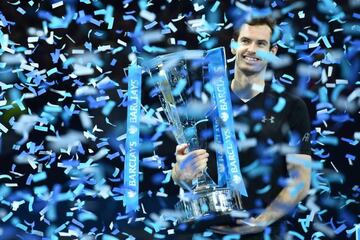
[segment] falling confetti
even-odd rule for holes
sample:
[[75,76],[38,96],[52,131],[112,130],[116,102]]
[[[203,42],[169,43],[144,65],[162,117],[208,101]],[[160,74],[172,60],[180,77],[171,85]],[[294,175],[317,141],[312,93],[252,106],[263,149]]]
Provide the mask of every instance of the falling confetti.
[[[276,17],[278,22],[273,39],[279,49],[276,55],[263,51],[256,52],[258,57],[269,62],[271,66],[266,77],[272,81],[271,88],[278,94],[291,91],[303,99],[309,110],[312,130],[309,136],[313,160],[309,167],[312,171],[310,192],[289,217],[288,236],[294,239],[360,239],[359,182],[356,174],[359,167],[360,115],[359,62],[360,5],[356,0],[347,2],[328,0],[311,2],[274,0],[265,5],[251,1],[168,1],[125,0],[115,3],[100,0],[60,1],[1,1],[0,6],[0,219],[1,239],[46,239],[76,238],[81,239],[174,239],[177,235],[177,217],[180,213],[174,211],[174,204],[178,201],[179,187],[172,182],[171,171],[176,144],[171,133],[172,129],[159,102],[156,76],[142,79],[144,88],[140,100],[140,128],[130,128],[126,123],[127,110],[134,102],[127,89],[130,64],[140,65],[160,55],[187,49],[207,50],[222,46],[226,49],[229,79],[233,78],[234,55],[230,51],[239,47],[232,33],[233,28],[245,21],[246,15]],[[212,85],[202,82],[201,76],[196,76],[191,85],[183,78],[172,92],[174,96],[193,94],[199,101],[188,103],[182,114],[198,118],[211,112],[209,97],[213,91]],[[128,138],[130,133],[139,132],[139,189],[131,189],[124,181],[124,164],[131,151],[126,144]],[[261,159],[241,170],[250,176],[263,176],[264,185],[256,191],[259,196],[273,190],[266,182],[269,175],[267,168],[261,165],[266,159]],[[257,146],[256,139],[245,138],[248,127],[242,123],[235,123],[239,150]],[[137,211],[127,212],[124,204],[128,197],[138,197]],[[279,98],[272,109],[279,114],[286,106],[286,98]],[[208,231],[194,235],[194,239],[205,239],[214,235],[213,231]],[[264,118],[263,113],[254,111],[253,117],[271,123],[271,118]],[[200,134],[205,139],[212,138],[213,132],[205,131]],[[294,196],[304,187],[298,184],[290,195]],[[245,111],[233,106],[235,116]],[[264,230],[264,239],[268,239],[271,229]],[[222,149],[211,142],[208,149]],[[239,239],[234,235],[227,235],[223,239]],[[279,185],[284,186],[287,179],[279,179]],[[302,160],[294,159],[294,164]]]

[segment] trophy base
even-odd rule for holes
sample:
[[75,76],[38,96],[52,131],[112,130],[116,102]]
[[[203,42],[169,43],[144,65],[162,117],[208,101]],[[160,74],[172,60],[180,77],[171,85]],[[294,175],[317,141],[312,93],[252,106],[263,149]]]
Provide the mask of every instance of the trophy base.
[[178,226],[178,231],[202,231],[207,228],[214,225],[230,225],[228,226],[236,225],[236,220],[240,218],[247,218],[248,214],[242,207],[240,196],[237,191],[233,191],[228,188],[211,187],[200,190],[194,191],[190,196],[180,201],[175,205],[175,209],[181,213]]
[[234,217],[231,213],[215,214],[211,214],[197,218],[196,220],[192,220],[187,222],[183,222],[178,224],[175,229],[175,233],[177,234],[186,233],[196,233],[203,232],[213,226],[226,226],[230,228],[232,227],[239,226],[239,223],[237,222],[239,219],[238,217]]

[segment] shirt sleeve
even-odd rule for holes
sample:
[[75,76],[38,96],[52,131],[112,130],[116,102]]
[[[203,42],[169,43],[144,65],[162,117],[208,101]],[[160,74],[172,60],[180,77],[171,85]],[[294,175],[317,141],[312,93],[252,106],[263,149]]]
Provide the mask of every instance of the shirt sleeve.
[[290,114],[289,118],[290,132],[291,136],[290,137],[291,145],[297,147],[297,153],[311,155],[311,147],[310,143],[311,137],[310,133],[311,127],[310,119],[307,107],[304,101],[299,98],[295,98]]

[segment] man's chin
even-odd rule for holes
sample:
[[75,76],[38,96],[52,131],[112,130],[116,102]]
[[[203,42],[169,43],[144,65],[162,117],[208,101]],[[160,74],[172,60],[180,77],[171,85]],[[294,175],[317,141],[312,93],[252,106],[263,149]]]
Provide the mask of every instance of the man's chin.
[[242,67],[244,68],[240,68],[241,72],[242,72],[247,75],[251,75],[256,74],[260,72],[261,71],[256,68],[252,67]]
[[259,73],[261,72],[263,68],[257,64],[251,64],[253,65],[247,64],[241,64],[243,65],[239,65],[238,67],[240,71],[246,74],[254,74]]

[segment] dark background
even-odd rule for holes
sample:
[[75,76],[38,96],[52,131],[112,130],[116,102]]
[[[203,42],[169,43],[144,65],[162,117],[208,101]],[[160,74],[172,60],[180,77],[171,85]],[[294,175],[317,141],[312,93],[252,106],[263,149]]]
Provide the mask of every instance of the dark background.
[[[64,5],[53,9],[51,1],[34,1],[32,5],[25,1],[0,1],[1,39],[0,62],[7,64],[0,69],[1,90],[0,101],[7,100],[0,108],[1,124],[8,129],[6,133],[0,130],[0,232],[4,239],[35,239],[52,235],[59,236],[59,232],[76,231],[78,237],[93,236],[116,236],[123,239],[132,234],[140,239],[159,238],[171,238],[167,231],[157,231],[156,226],[160,226],[159,216],[164,209],[171,209],[177,200],[178,188],[170,181],[163,181],[174,160],[174,151],[176,144],[169,132],[165,132],[156,139],[160,146],[153,142],[157,126],[143,122],[141,137],[141,208],[136,216],[125,215],[121,199],[122,193],[125,138],[116,139],[126,133],[126,69],[135,54],[140,62],[168,52],[186,49],[208,49],[220,46],[225,46],[228,59],[232,58],[229,44],[232,37],[232,29],[228,24],[241,22],[244,16],[240,5],[253,6],[257,14],[272,13],[279,16],[278,23],[282,33],[282,44],[288,47],[280,47],[278,55],[291,61],[283,66],[271,66],[270,71],[290,91],[303,98],[308,107],[312,121],[312,148],[314,161],[324,166],[314,171],[312,193],[302,203],[306,208],[299,208],[294,215],[289,228],[309,239],[324,233],[324,237],[337,239],[354,238],[355,223],[359,223],[359,178],[357,174],[359,167],[359,98],[348,99],[358,89],[359,63],[359,1],[222,1],[216,11],[210,11],[217,1],[197,1],[205,8],[196,12],[193,1],[88,1],[63,1]],[[22,141],[22,136],[13,129],[23,116],[44,116],[45,112],[54,117],[46,124],[48,131],[40,131],[33,128],[40,125],[39,120],[31,123],[28,138]],[[75,91],[85,86],[90,86],[108,76],[114,83],[104,88],[96,87],[94,93],[78,96]],[[211,24],[222,23],[211,30],[193,31],[188,20],[198,19],[203,17]],[[308,230],[301,227],[301,219],[305,219],[315,207],[307,205],[313,200],[319,209]],[[141,17],[140,10],[145,7],[155,15],[156,26],[148,28],[151,22]],[[328,103],[328,114],[322,115],[316,112],[322,109],[319,96],[327,89]],[[93,68],[94,73],[81,76],[73,76],[76,64]],[[150,97],[145,87],[142,97],[143,110],[151,108],[157,100]],[[38,182],[28,181],[30,176],[42,171],[46,172],[46,178]],[[39,65],[33,71],[23,70],[20,60]],[[101,150],[106,151],[92,166],[83,166]],[[104,106],[113,100],[115,105],[107,116],[103,113]],[[58,137],[56,144],[65,146],[60,150],[55,150],[48,137]],[[28,155],[33,156],[38,167],[34,170],[25,159]],[[58,105],[63,111],[51,113],[45,105]],[[104,10],[114,20],[111,28],[100,10]],[[79,184],[84,184],[85,188],[79,195],[71,195]],[[67,146],[81,139],[81,144],[74,147],[67,154]],[[37,34],[40,39],[29,46],[28,38]],[[316,41],[320,43],[318,47],[309,49],[302,47]],[[176,32],[166,30],[170,21],[177,27]],[[319,37],[326,36],[332,47],[327,47]],[[291,83],[284,82],[284,73],[293,76]],[[80,119],[81,111],[91,123],[87,125]],[[111,45],[110,50],[97,51],[98,46]],[[15,53],[5,52],[6,35],[9,39],[8,47]],[[83,134],[88,130],[96,139],[86,139]],[[73,54],[72,49],[85,49],[85,54]],[[233,61],[228,64],[230,80],[233,74]],[[70,61],[65,63],[57,57],[60,52]],[[78,132],[72,138],[64,139],[63,135]],[[350,166],[347,153],[356,157]],[[49,76],[45,72],[55,67],[57,71]],[[54,36],[54,42],[46,42],[52,31]],[[334,141],[322,138],[330,132]],[[347,79],[347,84],[339,84],[336,79]],[[329,71],[330,66],[334,70],[328,77],[324,77]],[[73,167],[68,172],[61,164]],[[95,100],[102,96],[109,96],[106,100]],[[160,192],[166,193],[167,197],[156,196]],[[155,155],[158,161],[147,161]],[[22,203],[18,209],[13,206],[18,202]],[[173,21],[180,16],[185,16],[180,21]],[[118,39],[125,42],[126,46],[119,44]],[[39,187],[46,189],[39,195]],[[16,104],[20,100],[25,108]],[[318,33],[315,37],[309,30]],[[67,93],[68,97],[64,98],[61,94]],[[28,209],[32,202],[33,209]],[[5,218],[12,212],[12,217]]]

